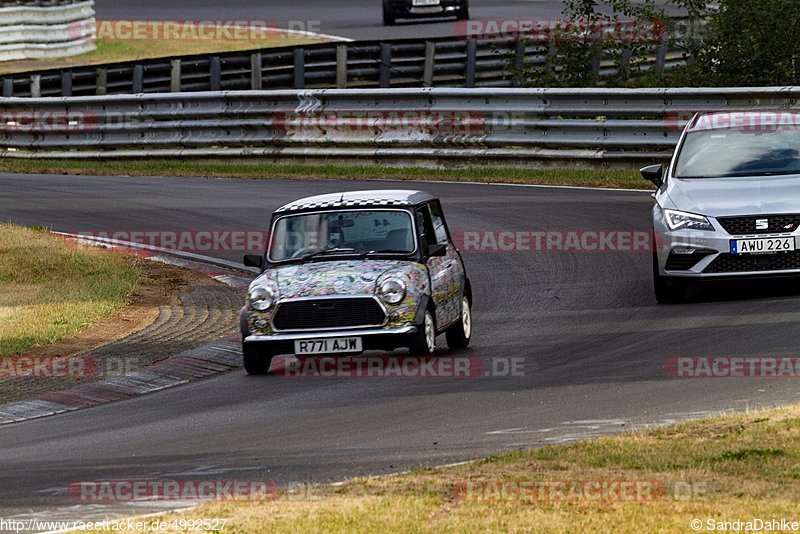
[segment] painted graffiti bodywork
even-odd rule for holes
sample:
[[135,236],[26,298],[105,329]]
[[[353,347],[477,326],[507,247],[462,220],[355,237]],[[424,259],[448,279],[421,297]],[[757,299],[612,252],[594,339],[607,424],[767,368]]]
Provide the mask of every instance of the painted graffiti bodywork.
[[[364,337],[364,350],[419,346],[419,338],[426,332],[426,311],[433,318],[435,334],[446,333],[451,344],[451,333],[463,323],[464,297],[471,303],[471,290],[461,256],[450,237],[439,200],[423,191],[382,190],[338,193],[300,199],[276,210],[272,218],[272,234],[278,223],[294,215],[315,215],[342,212],[403,212],[408,214],[411,233],[401,252],[392,249],[382,250],[379,242],[369,245],[376,250],[363,254],[354,246],[328,256],[311,251],[311,256],[305,257],[307,245],[300,245],[292,253],[296,256],[271,256],[271,250],[258,258],[263,272],[251,283],[241,317],[243,344],[258,344],[267,352],[281,354],[292,350],[293,341],[346,335]],[[287,319],[281,310],[310,308],[315,317],[325,317],[321,309],[334,310],[346,299],[375,299],[380,306],[384,320],[379,323],[375,321],[374,308],[369,322],[345,324],[344,320],[323,327],[288,328],[284,325],[276,330],[275,325]],[[260,303],[266,290],[272,303],[264,310],[254,309],[250,296],[256,291]],[[398,283],[403,289],[402,300],[396,301]],[[295,223],[299,229],[306,223],[299,219]],[[325,231],[343,240],[341,233]],[[312,315],[300,315],[297,324],[304,318]],[[354,226],[342,224],[341,229]]]
[[[403,300],[395,305],[383,303],[388,313],[387,326],[399,326],[413,323],[424,294],[429,296],[431,287],[428,267],[419,263],[402,260],[341,260],[288,265],[267,269],[250,284],[251,288],[258,286],[269,288],[275,296],[276,301],[306,297],[325,296],[372,296],[385,280],[391,278],[402,280],[406,286],[406,294]],[[250,308],[249,299],[246,305],[247,325],[251,334],[270,335],[273,331],[270,322],[277,305],[265,311],[260,311]]]

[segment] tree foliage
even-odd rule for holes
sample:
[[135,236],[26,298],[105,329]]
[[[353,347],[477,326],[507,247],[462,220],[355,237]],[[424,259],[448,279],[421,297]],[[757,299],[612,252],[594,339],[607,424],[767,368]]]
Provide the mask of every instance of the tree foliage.
[[[720,0],[712,7],[704,0],[566,0],[563,14],[565,21],[577,21],[590,25],[605,21],[639,20],[661,22],[669,32],[668,44],[687,50],[687,64],[662,75],[648,74],[641,68],[656,49],[653,42],[618,39],[598,40],[562,39],[552,43],[550,53],[543,64],[526,64],[519,78],[525,86],[591,86],[598,82],[596,74],[598,57],[616,66],[616,74],[602,79],[604,85],[619,86],[631,85],[690,86],[757,86],[792,85],[800,83],[800,0]],[[680,27],[666,14],[678,10],[688,15],[688,22]]]

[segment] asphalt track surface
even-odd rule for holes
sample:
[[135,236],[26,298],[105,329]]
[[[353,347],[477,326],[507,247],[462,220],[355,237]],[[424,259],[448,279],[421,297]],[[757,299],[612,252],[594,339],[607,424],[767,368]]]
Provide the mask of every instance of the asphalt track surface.
[[[496,453],[689,418],[708,413],[780,404],[799,400],[795,379],[679,379],[668,376],[663,365],[673,356],[797,355],[800,350],[798,290],[783,283],[751,286],[726,285],[699,292],[695,302],[678,306],[658,306],[652,296],[650,255],[642,252],[472,252],[464,255],[475,293],[473,345],[459,354],[481,358],[488,370],[502,358],[524,358],[524,376],[447,379],[303,379],[272,376],[251,378],[240,371],[126,401],[42,419],[0,427],[0,517],[31,512],[82,518],[106,511],[68,501],[63,492],[74,481],[149,476],[168,478],[270,479],[280,484],[336,481],[351,476],[395,472],[423,465],[440,465]],[[264,228],[273,209],[292,199],[325,192],[392,187],[423,188],[442,198],[451,230],[647,230],[651,197],[641,192],[433,183],[217,180],[201,179],[49,176],[0,175],[0,220],[61,230],[248,230]],[[438,338],[440,353],[449,355],[442,337]],[[239,254],[217,253],[218,257],[233,258]]]
[[[422,37],[441,37],[454,35],[455,24],[454,19],[430,19],[402,22],[397,26],[383,27],[381,0],[303,0],[294,2],[253,0],[234,0],[223,2],[212,0],[197,1],[193,0],[102,0],[96,4],[97,18],[101,20],[233,20],[270,21],[282,28],[300,29],[361,40]],[[559,0],[470,0],[470,14],[473,19],[560,19],[563,3]]]

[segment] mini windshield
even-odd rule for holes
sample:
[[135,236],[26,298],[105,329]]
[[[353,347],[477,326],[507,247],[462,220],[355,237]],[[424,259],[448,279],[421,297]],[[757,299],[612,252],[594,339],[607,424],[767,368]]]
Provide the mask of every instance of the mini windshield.
[[686,137],[677,161],[675,171],[675,178],[710,178],[721,177],[782,175],[800,173],[800,132],[796,129],[776,129],[757,131],[742,129],[720,129],[703,131],[689,132]]
[[282,217],[275,223],[268,256],[270,261],[278,262],[296,259],[375,254],[411,254],[416,250],[412,220],[408,212],[400,210],[340,210],[342,211],[319,212]]

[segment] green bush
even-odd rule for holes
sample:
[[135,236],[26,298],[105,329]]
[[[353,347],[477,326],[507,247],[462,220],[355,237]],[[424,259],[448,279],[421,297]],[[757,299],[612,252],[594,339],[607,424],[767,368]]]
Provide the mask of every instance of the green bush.
[[[654,54],[656,44],[615,41],[588,42],[577,40],[564,40],[554,43],[545,63],[538,65],[526,64],[522,72],[516,74],[522,85],[542,87],[577,87],[594,85],[599,82],[608,86],[776,86],[797,84],[800,79],[800,0],[719,0],[717,8],[709,8],[703,0],[670,0],[666,2],[621,0],[566,0],[563,12],[564,19],[590,24],[596,21],[635,19],[663,21],[666,27],[675,27],[666,14],[666,10],[679,8],[689,15],[689,23],[702,30],[680,33],[668,43],[687,51],[687,65],[658,74],[641,69],[646,58]],[[598,80],[595,71],[598,56],[611,61],[617,66],[617,75]],[[630,54],[630,62],[623,56],[626,48]],[[612,16],[604,15],[611,10]]]

